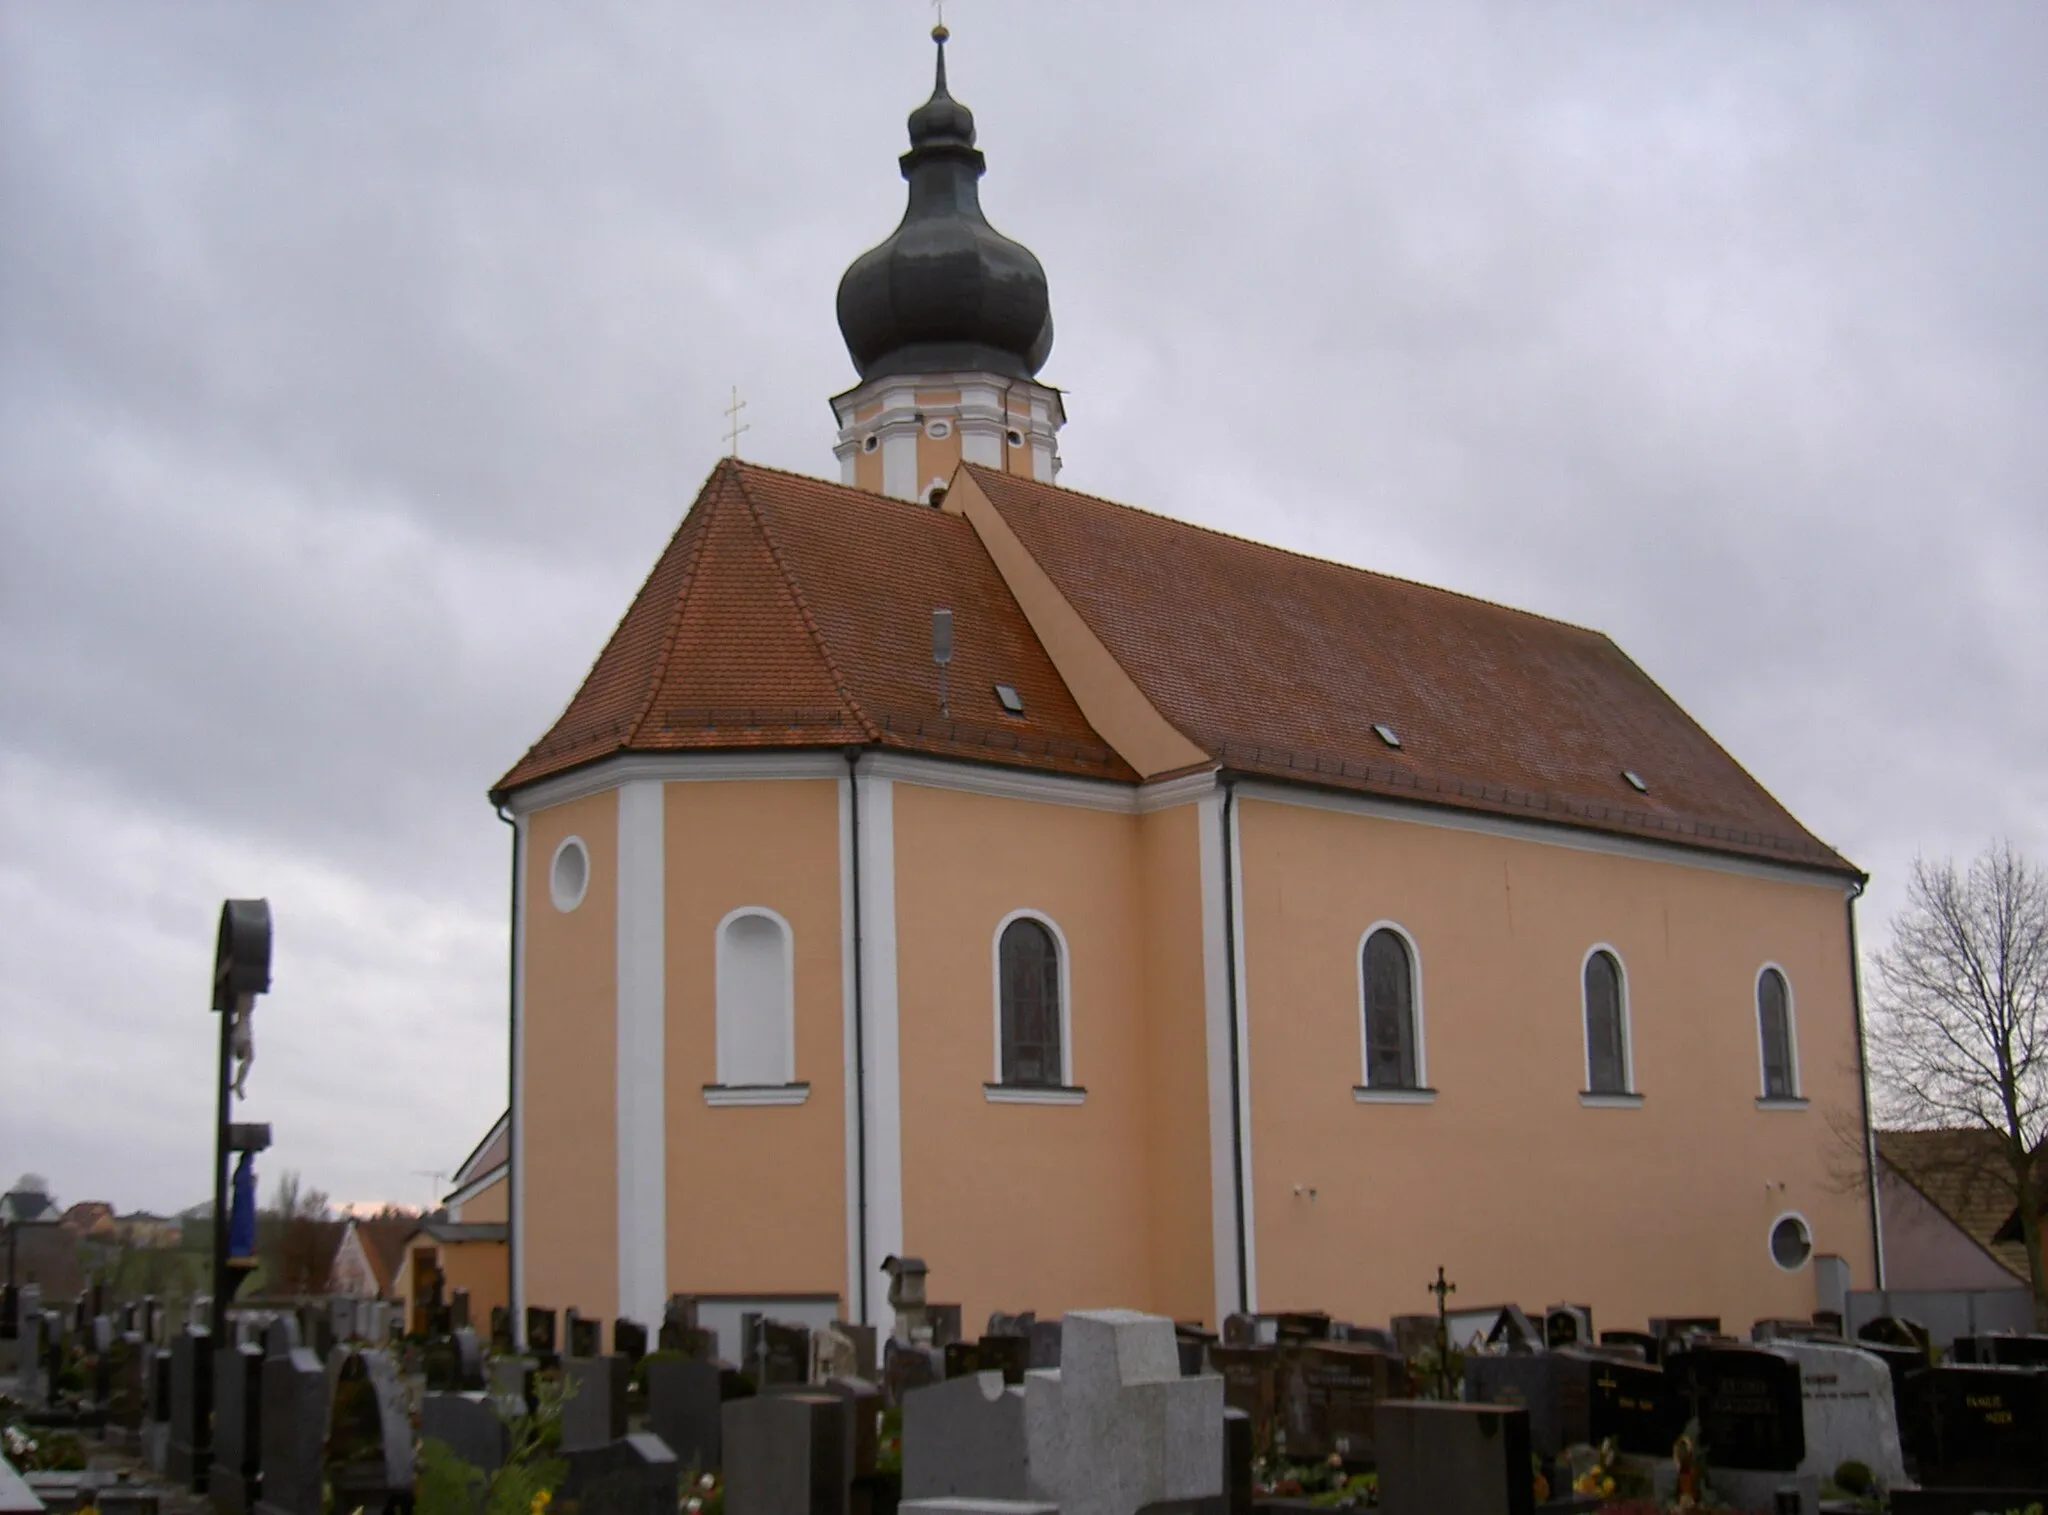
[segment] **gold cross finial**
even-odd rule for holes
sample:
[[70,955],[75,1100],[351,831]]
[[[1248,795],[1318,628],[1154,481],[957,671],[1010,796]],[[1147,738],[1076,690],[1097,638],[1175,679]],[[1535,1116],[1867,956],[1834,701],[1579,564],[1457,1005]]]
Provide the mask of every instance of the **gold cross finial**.
[[935,41],[943,42],[950,36],[949,31],[944,22],[943,13],[943,6],[944,0],[933,0],[933,7],[935,20],[932,35]]
[[746,408],[747,403],[738,396],[736,385],[731,387],[731,402],[723,413],[729,418],[726,439],[728,443],[729,455],[736,458],[738,454],[738,440],[740,435],[750,429],[750,423],[739,422],[739,413]]

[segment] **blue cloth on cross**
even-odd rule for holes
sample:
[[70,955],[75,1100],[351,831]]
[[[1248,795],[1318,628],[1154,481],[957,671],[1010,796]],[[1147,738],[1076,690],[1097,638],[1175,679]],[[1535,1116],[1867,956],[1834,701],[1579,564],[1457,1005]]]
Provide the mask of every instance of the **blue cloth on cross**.
[[229,1256],[236,1258],[254,1257],[256,1250],[257,1218],[257,1182],[253,1167],[253,1154],[245,1151],[240,1156],[233,1178],[233,1192],[229,1222]]

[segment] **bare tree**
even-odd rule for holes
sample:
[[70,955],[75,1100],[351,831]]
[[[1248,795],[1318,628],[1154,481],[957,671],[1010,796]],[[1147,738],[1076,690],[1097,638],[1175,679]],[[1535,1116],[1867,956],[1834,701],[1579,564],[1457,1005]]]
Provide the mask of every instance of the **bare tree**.
[[2040,1219],[2048,1123],[2048,878],[2005,842],[1995,844],[1960,872],[1952,861],[1914,863],[1906,907],[1892,923],[1892,942],[1876,961],[1870,1066],[1888,1122],[1981,1134],[1970,1146],[1987,1156],[1969,1177],[2016,1206],[2039,1328],[2048,1329],[2048,1278],[2044,1278]]

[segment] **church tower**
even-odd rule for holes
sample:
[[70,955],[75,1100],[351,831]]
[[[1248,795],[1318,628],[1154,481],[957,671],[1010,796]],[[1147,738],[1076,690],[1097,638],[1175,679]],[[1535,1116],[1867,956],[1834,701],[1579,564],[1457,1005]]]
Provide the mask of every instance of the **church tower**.
[[944,49],[948,31],[941,25],[931,33],[938,48],[934,91],[908,118],[910,149],[898,160],[909,187],[905,216],[890,237],[855,260],[840,280],[837,319],[860,382],[834,399],[841,482],[904,499],[929,499],[963,460],[1049,483],[1060,469],[1056,435],[1065,418],[1061,394],[1035,379],[1051,350],[1053,331],[1045,273],[1030,250],[992,229],[980,207],[977,182],[985,170],[971,112],[948,93]]

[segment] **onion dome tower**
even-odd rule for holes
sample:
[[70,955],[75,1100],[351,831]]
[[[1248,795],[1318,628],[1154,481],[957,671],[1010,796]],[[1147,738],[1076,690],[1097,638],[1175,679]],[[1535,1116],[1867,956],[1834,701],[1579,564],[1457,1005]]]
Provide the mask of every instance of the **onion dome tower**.
[[949,34],[942,24],[931,32],[938,51],[933,95],[908,117],[910,148],[898,162],[909,187],[905,215],[890,237],[855,260],[842,277],[837,294],[837,319],[860,382],[834,399],[842,482],[907,499],[929,498],[962,459],[1051,482],[1058,471],[1057,432],[1065,418],[1060,392],[1036,380],[1053,344],[1047,277],[1031,250],[995,231],[982,213],[977,182],[985,171],[971,111],[948,92],[944,48]]

